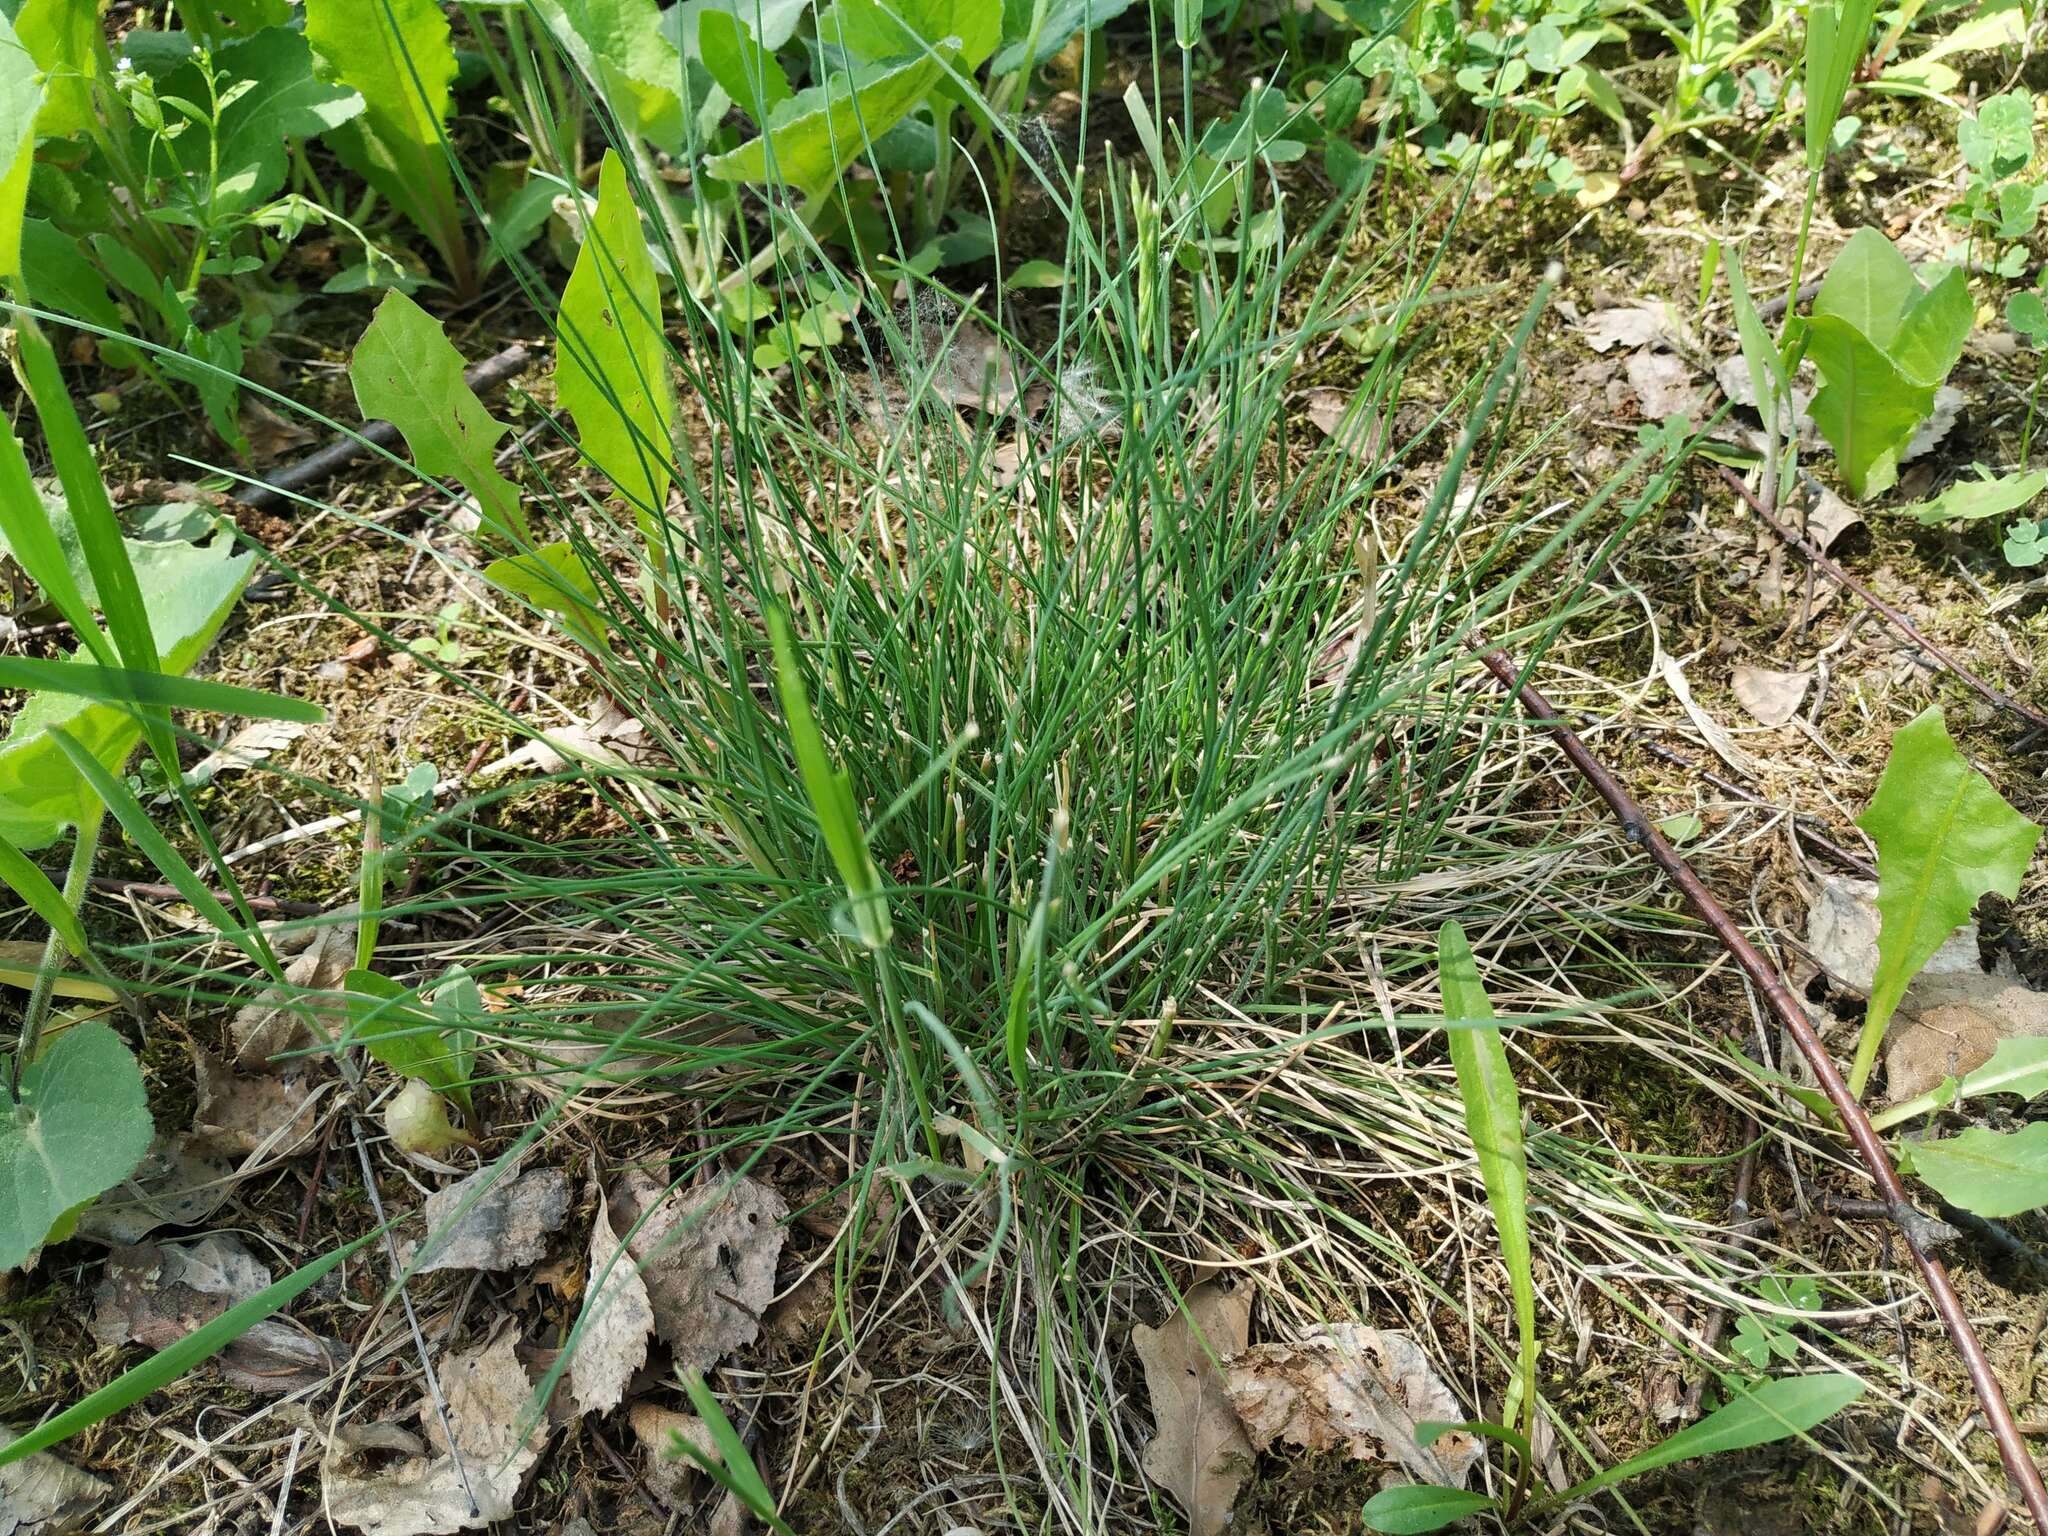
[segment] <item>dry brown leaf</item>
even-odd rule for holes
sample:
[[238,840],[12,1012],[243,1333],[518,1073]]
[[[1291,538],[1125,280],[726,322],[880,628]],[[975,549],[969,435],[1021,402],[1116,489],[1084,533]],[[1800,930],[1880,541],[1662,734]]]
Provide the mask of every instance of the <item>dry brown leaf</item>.
[[[93,1509],[110,1493],[109,1485],[99,1478],[75,1468],[47,1452],[40,1452],[0,1468],[0,1536],[62,1536],[81,1527]],[[0,1425],[0,1448],[19,1438],[14,1431]]]
[[1699,410],[1700,394],[1689,366],[1677,354],[1647,350],[1632,352],[1625,362],[1624,371],[1643,418],[1659,422],[1670,415],[1696,416]]
[[944,349],[931,364],[929,386],[936,397],[953,406],[976,408],[1000,415],[1017,399],[1019,388],[1017,375],[1007,348],[986,328],[970,317],[948,334],[940,335],[931,346]]
[[[155,1349],[165,1349],[271,1284],[271,1273],[236,1236],[214,1233],[191,1244],[149,1244],[114,1249],[108,1256],[105,1275],[96,1291],[91,1330],[97,1342],[110,1347],[133,1341]],[[214,1358],[228,1382],[255,1393],[282,1393],[313,1385],[332,1372],[337,1358],[333,1346],[283,1317],[261,1319]]]
[[1254,1451],[1233,1407],[1220,1363],[1243,1350],[1248,1340],[1251,1288],[1211,1278],[1188,1289],[1181,1308],[1156,1329],[1138,1324],[1131,1339],[1142,1363],[1156,1427],[1142,1459],[1148,1477],[1174,1495],[1187,1514],[1190,1536],[1218,1536],[1228,1525],[1237,1494],[1250,1470]]
[[[444,1358],[437,1368],[461,1464],[451,1455],[431,1400],[421,1403],[420,1420],[429,1453],[384,1466],[371,1466],[359,1451],[337,1439],[320,1467],[326,1512],[335,1521],[374,1536],[444,1536],[513,1518],[520,1490],[540,1455],[547,1425],[532,1412],[532,1385],[518,1356],[515,1331],[507,1328],[489,1345],[469,1353]],[[477,1499],[478,1515],[471,1517],[463,1474]]]
[[236,1165],[229,1159],[196,1144],[191,1134],[159,1134],[139,1167],[125,1183],[93,1203],[79,1218],[79,1235],[108,1244],[134,1244],[161,1225],[199,1226],[225,1201],[232,1187]]
[[530,1266],[545,1256],[547,1237],[565,1224],[569,1202],[567,1178],[559,1169],[544,1169],[492,1179],[497,1170],[486,1168],[428,1197],[422,1214],[429,1235],[420,1243],[401,1247],[401,1261],[412,1265],[414,1253],[423,1254],[417,1266],[418,1274],[453,1269],[501,1271]]
[[1665,682],[1707,744],[1731,767],[1744,776],[1754,779],[1761,777],[1760,765],[1736,743],[1730,734],[1695,702],[1685,673],[1675,658],[1663,653],[1659,658],[1659,668]]
[[1731,687],[1737,700],[1761,724],[1771,727],[1782,727],[1795,716],[1812,682],[1813,674],[1806,672],[1786,672],[1743,664],[1734,669]]
[[579,1409],[586,1413],[604,1413],[618,1407],[635,1372],[644,1364],[654,1325],[654,1314],[646,1283],[611,1223],[607,1201],[599,1191],[589,1250],[588,1291],[571,1371],[570,1390]]
[[317,1117],[317,1093],[302,1059],[274,1075],[236,1072],[205,1051],[193,1049],[197,1097],[190,1143],[201,1151],[242,1157],[260,1150],[284,1156],[311,1140]]
[[1356,397],[1335,389],[1319,388],[1309,392],[1305,404],[1305,412],[1310,422],[1345,451],[1359,458],[1370,459],[1378,452],[1383,436],[1383,421],[1367,408],[1354,408]]
[[1585,315],[1578,325],[1579,334],[1589,348],[1600,355],[1618,347],[1637,349],[1664,344],[1669,339],[1661,305],[1631,304],[1597,310]]
[[1863,521],[1862,515],[1835,492],[1823,488],[1803,514],[1802,529],[1807,540],[1824,553],[1848,530]]
[[[272,1057],[313,1044],[315,1039],[294,1003],[302,992],[337,989],[355,960],[357,934],[350,908],[342,908],[313,932],[311,942],[285,969],[286,986],[272,986],[238,1012],[231,1027],[236,1046],[234,1064],[246,1070],[264,1070]],[[337,1005],[317,1007],[314,1011],[331,1033],[340,1033],[346,1026],[345,1012]]]
[[613,1188],[617,1226],[629,1231],[628,1250],[640,1264],[659,1334],[672,1348],[678,1368],[702,1370],[759,1336],[761,1318],[775,1294],[775,1269],[784,1242],[787,1205],[773,1187],[748,1176],[669,1194],[661,1181],[635,1170]]
[[[1840,988],[1866,996],[1874,982],[1878,960],[1877,942],[1881,918],[1876,907],[1876,883],[1833,874],[1821,878],[1808,911],[1807,948],[1813,959]],[[1966,923],[1950,936],[1922,970],[1907,995],[1907,1004],[1929,996],[1922,988],[1946,976],[1983,974],[1978,958],[1978,935],[1975,923]]]
[[1483,1450],[1475,1435],[1447,1432],[1427,1451],[1415,1444],[1415,1426],[1422,1421],[1460,1422],[1467,1416],[1413,1337],[1352,1322],[1320,1325],[1295,1342],[1260,1345],[1242,1352],[1228,1363],[1227,1391],[1254,1448],[1263,1450],[1279,1439],[1314,1452],[1342,1451],[1353,1459],[1397,1462],[1416,1478],[1445,1486],[1462,1488]]
[[250,463],[260,466],[269,464],[313,441],[313,433],[304,425],[280,414],[253,396],[245,396],[239,410],[238,425],[249,446]]
[[697,1416],[644,1402],[634,1404],[629,1413],[629,1422],[644,1454],[647,1483],[658,1499],[674,1508],[690,1495],[702,1469],[674,1445],[679,1437],[709,1456],[719,1456],[717,1441],[708,1426]]
[[308,729],[304,722],[257,720],[243,727],[187,771],[188,782],[203,785],[223,773],[253,767],[302,738]]

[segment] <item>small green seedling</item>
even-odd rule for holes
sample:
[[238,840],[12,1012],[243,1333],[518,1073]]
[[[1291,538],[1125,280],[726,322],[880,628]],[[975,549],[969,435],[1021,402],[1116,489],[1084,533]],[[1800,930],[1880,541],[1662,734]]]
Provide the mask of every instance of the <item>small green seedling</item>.
[[1811,416],[1835,451],[1844,481],[1858,499],[1874,495],[1895,483],[1900,455],[1933,411],[1936,391],[1958,360],[1974,322],[1974,304],[1962,269],[1950,269],[1929,288],[1883,234],[1868,227],[1858,230],[1830,267],[1804,328],[1805,350],[1823,381],[1811,404]]
[[1743,1313],[1729,1342],[1729,1351],[1760,1372],[1767,1370],[1775,1359],[1788,1362],[1796,1358],[1799,1346],[1794,1329],[1782,1314],[1818,1312],[1822,1303],[1818,1287],[1810,1275],[1787,1278],[1767,1275],[1754,1286],[1758,1298],[1776,1308],[1776,1314]]
[[2048,204],[2048,180],[2029,179],[2026,173],[2034,154],[2032,93],[2015,90],[1984,101],[1975,115],[1962,117],[1957,124],[1957,144],[1970,177],[1962,198],[1947,211],[1949,220],[1965,229],[1968,241],[1964,255],[1977,257],[2001,277],[2018,278],[2027,268],[2029,253],[2026,245]]

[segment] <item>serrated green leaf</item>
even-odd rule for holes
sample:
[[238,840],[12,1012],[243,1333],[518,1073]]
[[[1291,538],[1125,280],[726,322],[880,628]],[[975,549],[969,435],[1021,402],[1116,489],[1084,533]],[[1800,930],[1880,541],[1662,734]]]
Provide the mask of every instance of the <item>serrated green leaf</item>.
[[660,293],[624,165],[615,152],[607,151],[600,170],[599,195],[561,303],[555,378],[558,402],[572,414],[581,451],[633,508],[651,548],[658,550],[660,518],[670,482],[676,412],[667,351],[661,326]]
[[778,61],[756,42],[751,31],[737,18],[723,11],[708,11],[699,20],[698,37],[703,63],[714,79],[757,124],[766,123],[775,108],[792,99],[795,93]]
[[501,539],[528,540],[529,528],[517,488],[495,468],[495,447],[508,428],[489,414],[464,378],[464,361],[438,323],[405,294],[388,292],[356,347],[348,370],[363,417],[387,419],[400,429],[420,470],[429,475],[455,479],[477,500],[481,522]]
[[1877,1044],[1909,983],[1988,890],[2014,896],[2042,830],[2012,809],[1955,749],[1939,707],[1931,707],[1898,732],[1876,794],[1857,824],[1874,840],[1878,851],[1880,925],[1877,966],[1850,1086],[1859,1095],[1874,1063]]
[[803,199],[817,196],[832,186],[844,169],[867,150],[874,141],[923,102],[943,76],[943,63],[948,55],[942,50],[938,57],[927,56],[895,65],[863,65],[858,70],[834,72],[824,84],[802,91],[774,111],[760,136],[707,161],[706,170],[724,181],[786,186]]
[[1901,513],[1928,524],[1953,520],[1977,520],[2001,516],[2027,506],[2048,489],[2048,469],[1956,481],[1935,497],[1900,509]]
[[949,43],[959,71],[969,74],[994,51],[999,41],[1003,22],[1002,9],[988,0],[837,0],[831,15],[843,45],[860,58],[875,61],[911,58],[944,51]]
[[[110,773],[118,773],[142,735],[141,728],[129,708],[68,695],[46,693],[33,696],[20,709],[0,747],[0,835],[26,849],[43,847],[97,808],[98,799],[48,738],[50,728],[62,726]],[[253,568],[254,555],[236,553],[232,535],[224,531],[204,546],[175,541],[128,541],[127,551],[140,588],[152,609],[163,672],[182,675],[198,660],[232,609]]]
[[20,1066],[19,1101],[10,1105],[0,1093],[0,1199],[0,1271],[22,1264],[66,1212],[117,1184],[131,1173],[147,1151],[154,1132],[139,1065],[120,1038],[107,1024],[95,1020],[71,1026],[46,1044],[38,1058]]
[[1457,1077],[1467,1128],[1480,1168],[1513,1301],[1519,1337],[1517,1399],[1532,1416],[1524,1431],[1532,1427],[1538,1346],[1531,1242],[1528,1221],[1528,1178],[1519,1095],[1508,1055],[1467,939],[1461,925],[1452,920],[1440,928],[1438,953],[1440,993],[1446,1016],[1446,1040]]
[[44,100],[35,122],[38,135],[62,139],[87,133],[96,126],[91,85],[99,73],[100,15],[96,0],[22,0],[12,16],[13,31],[43,73]]
[[494,561],[484,570],[485,579],[498,588],[523,599],[542,612],[557,614],[574,637],[596,654],[607,654],[606,622],[598,590],[575,547],[566,541],[557,541],[515,557]]
[[0,11],[0,281],[11,281],[21,273],[21,233],[33,153],[36,123],[44,98],[41,74],[26,46],[18,39],[5,13]]
[[1808,322],[1807,356],[1815,363],[1823,382],[1810,404],[1810,415],[1836,453],[1842,475],[1853,495],[1860,499],[1884,490],[1896,479],[1896,457],[1932,409],[1935,388],[1908,380],[1885,354],[1849,323],[1833,316],[1816,316]]
[[2033,1122],[2011,1133],[1976,1127],[1950,1138],[1912,1143],[1909,1150],[1910,1171],[1952,1204],[1989,1219],[2016,1216],[2048,1203],[2048,1122]]
[[331,135],[330,142],[342,159],[426,235],[453,271],[466,271],[467,259],[461,216],[442,136],[457,66],[448,19],[435,0],[306,0],[305,33],[328,78],[358,93],[364,102],[363,114]]
[[683,105],[677,89],[683,78],[682,61],[676,46],[664,32],[656,0],[532,0],[552,34],[619,119],[622,132],[651,140],[670,152],[681,148],[685,129]]
[[[213,176],[212,157],[218,155],[218,173],[212,184],[211,215],[218,218],[251,209],[271,198],[284,186],[288,167],[286,142],[312,139],[363,115],[366,100],[354,89],[319,78],[306,37],[289,27],[271,27],[223,45],[213,57],[225,92],[244,82],[251,86],[221,112],[217,138],[195,130],[177,137],[171,151],[190,175]],[[196,62],[171,74],[161,89],[204,95],[205,86]]]
[[1410,1484],[1384,1489],[1366,1502],[1361,1516],[1366,1529],[1392,1536],[1409,1536],[1436,1531],[1496,1505],[1491,1497],[1471,1491],[1430,1484]]
[[1885,348],[1893,363],[1906,378],[1922,386],[1940,385],[1961,355],[1974,323],[1975,306],[1962,268],[1951,269],[1931,288],[1915,296],[1897,332]]
[[1708,1416],[1641,1454],[1589,1478],[1558,1496],[1569,1501],[1649,1471],[1684,1461],[1751,1448],[1804,1433],[1864,1396],[1865,1383],[1844,1373],[1827,1373],[1777,1379],[1740,1394]]

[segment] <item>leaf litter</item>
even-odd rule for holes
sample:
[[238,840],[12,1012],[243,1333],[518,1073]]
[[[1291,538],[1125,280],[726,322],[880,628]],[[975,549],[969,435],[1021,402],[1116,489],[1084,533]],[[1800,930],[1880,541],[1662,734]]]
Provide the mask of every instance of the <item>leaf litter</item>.
[[[94,1338],[105,1347],[134,1342],[159,1350],[170,1346],[273,1283],[272,1273],[236,1235],[216,1232],[189,1244],[147,1244],[116,1248],[109,1254],[90,1325]],[[332,1372],[339,1357],[337,1347],[288,1319],[275,1316],[255,1323],[214,1358],[227,1382],[250,1392],[277,1395],[317,1384]]]
[[[79,1528],[112,1490],[104,1480],[78,1469],[47,1452],[40,1452],[0,1468],[0,1536],[62,1536]],[[18,1439],[14,1430],[0,1425],[0,1448]]]
[[505,1271],[534,1265],[546,1255],[548,1237],[565,1225],[569,1206],[568,1178],[558,1169],[540,1169],[508,1175],[489,1167],[427,1197],[422,1213],[428,1234],[420,1243],[401,1245],[401,1261],[422,1274],[445,1270]]
[[1227,1526],[1238,1493],[1251,1469],[1254,1450],[1231,1400],[1221,1363],[1246,1349],[1252,1296],[1250,1288],[1215,1277],[1188,1288],[1178,1309],[1156,1329],[1140,1324],[1131,1339],[1142,1364],[1156,1427],[1142,1459],[1147,1476],[1174,1495],[1187,1514],[1190,1536],[1218,1536]]
[[[599,1189],[589,1248],[588,1280],[579,1336],[570,1373],[570,1391],[579,1409],[587,1413],[605,1413],[619,1406],[635,1373],[644,1365],[656,1319],[646,1281],[612,1225],[608,1203]],[[633,1421],[636,1433],[640,1432],[640,1406],[636,1404]]]
[[678,1369],[701,1370],[759,1337],[762,1317],[775,1293],[775,1272],[785,1238],[786,1202],[774,1188],[750,1175],[671,1193],[663,1182],[641,1171],[628,1172],[611,1191],[618,1223],[627,1229],[627,1250],[641,1267],[656,1333],[671,1347]]

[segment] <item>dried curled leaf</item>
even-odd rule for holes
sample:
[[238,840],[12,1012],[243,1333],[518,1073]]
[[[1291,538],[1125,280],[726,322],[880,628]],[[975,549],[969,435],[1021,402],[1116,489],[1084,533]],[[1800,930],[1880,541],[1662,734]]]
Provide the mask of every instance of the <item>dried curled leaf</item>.
[[1253,1448],[1231,1400],[1221,1362],[1243,1350],[1248,1340],[1251,1290],[1216,1279],[1196,1284],[1185,1293],[1182,1308],[1156,1329],[1138,1325],[1131,1338],[1143,1366],[1157,1430],[1142,1459],[1147,1476],[1174,1495],[1187,1513],[1190,1536],[1218,1536],[1228,1525],[1236,1497],[1252,1465]]
[[773,1297],[775,1271],[783,1243],[787,1205],[773,1188],[749,1176],[667,1194],[663,1183],[641,1172],[626,1174],[613,1191],[617,1224],[628,1231],[628,1250],[641,1266],[659,1335],[671,1346],[679,1369],[702,1370],[759,1336],[761,1316]]

